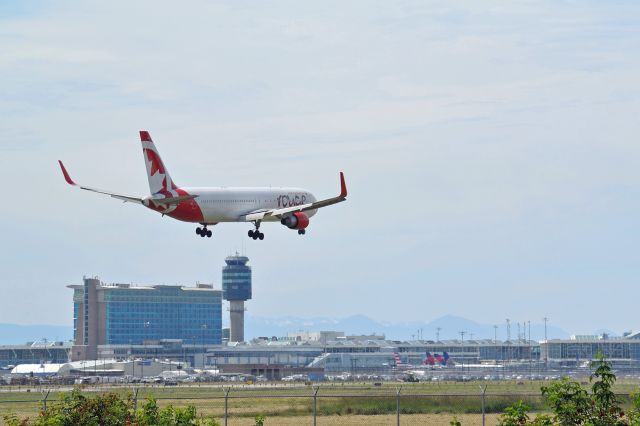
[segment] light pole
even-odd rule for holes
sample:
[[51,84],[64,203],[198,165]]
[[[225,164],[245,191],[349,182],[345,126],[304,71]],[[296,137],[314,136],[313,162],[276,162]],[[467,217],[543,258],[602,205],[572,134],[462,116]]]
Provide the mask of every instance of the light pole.
[[202,332],[202,365],[203,371],[205,368],[205,338],[207,326],[206,324],[202,324],[201,326]]
[[148,320],[143,323],[144,330],[142,342],[143,350],[143,354],[141,366],[141,381],[144,377],[144,365],[146,354],[145,342],[147,335],[147,330],[151,324]]
[[506,349],[507,349],[507,367],[510,363],[511,356],[512,352],[512,349],[510,345],[511,344],[511,327],[510,320],[508,317],[506,320],[507,341],[509,345]]
[[129,341],[129,353],[130,357],[129,357],[132,362],[132,378],[135,378],[135,358],[133,348],[132,340],[130,338]]
[[532,363],[532,356],[531,337],[531,324],[529,319],[527,322],[529,336],[528,337],[528,342],[529,362],[529,374],[531,377]]
[[545,348],[544,365],[546,371],[548,359],[548,351],[547,332],[547,324],[549,320],[548,316],[543,318],[544,322],[544,332]]
[[464,348],[464,335],[467,333],[464,331],[460,331],[459,333],[461,336],[461,349],[462,353],[461,357],[462,365],[462,372],[464,375]]

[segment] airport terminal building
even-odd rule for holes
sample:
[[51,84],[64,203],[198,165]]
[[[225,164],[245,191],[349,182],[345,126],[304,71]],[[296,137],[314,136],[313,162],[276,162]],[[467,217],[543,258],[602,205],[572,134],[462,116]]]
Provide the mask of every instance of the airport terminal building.
[[613,337],[605,335],[574,336],[570,339],[556,339],[540,342],[541,360],[550,366],[565,367],[573,367],[587,364],[601,354],[607,359],[611,361],[616,368],[640,369],[640,333],[630,333],[620,337]]
[[[386,374],[396,371],[394,352],[398,354],[402,364],[409,366],[423,366],[426,353],[439,354],[447,352],[453,366],[449,371],[464,371],[482,366],[506,371],[539,372],[547,370],[566,371],[588,367],[589,362],[595,359],[599,352],[604,354],[617,370],[640,371],[640,335],[631,335],[626,337],[608,338],[601,336],[577,336],[571,339],[551,340],[539,342],[478,340],[468,341],[449,340],[445,341],[396,341],[377,336],[345,336],[323,340],[297,340],[266,338],[243,342],[215,343],[196,341],[186,342],[180,339],[149,339],[128,343],[101,343],[96,345],[96,357],[85,360],[154,360],[178,362],[197,368],[213,369],[225,373],[263,374],[276,380],[296,368],[296,375],[306,369],[316,374],[362,374],[375,373]],[[83,345],[51,343],[26,345],[0,346],[0,368],[23,363],[37,364],[50,362],[61,363],[77,354],[83,355]]]
[[[452,366],[476,366],[479,370],[493,366],[507,370],[535,370],[585,368],[601,352],[616,368],[640,371],[640,333],[615,337],[605,336],[575,336],[570,339],[552,339],[539,342],[521,339],[506,341],[488,339],[435,341],[429,340],[400,341],[374,335],[362,336],[346,336],[340,331],[295,332],[286,337],[257,338],[244,343],[244,301],[251,299],[251,271],[246,258],[237,254],[227,258],[223,273],[223,290],[216,290],[210,284],[198,284],[192,287],[173,285],[140,286],[129,284],[106,284],[95,278],[83,278],[82,284],[67,286],[73,290],[73,342],[37,343],[0,346],[0,371],[12,365],[58,363],[93,360],[157,360],[178,362],[197,368],[211,368],[227,373],[239,372],[264,374],[272,378],[279,378],[292,369],[307,369],[315,374],[360,373],[387,373],[397,370],[396,359],[405,367],[424,365],[426,354],[448,354]],[[222,317],[222,298],[230,301],[231,334],[223,340]]]
[[169,285],[137,286],[129,284],[104,284],[97,278],[83,278],[83,285],[73,285],[67,286],[73,290],[73,304],[74,344],[71,351],[71,360],[97,359],[99,345],[141,345],[149,341],[159,341],[163,339],[179,339],[186,345],[218,345],[222,343],[222,291],[213,289],[213,285],[199,284],[195,287],[173,286]]

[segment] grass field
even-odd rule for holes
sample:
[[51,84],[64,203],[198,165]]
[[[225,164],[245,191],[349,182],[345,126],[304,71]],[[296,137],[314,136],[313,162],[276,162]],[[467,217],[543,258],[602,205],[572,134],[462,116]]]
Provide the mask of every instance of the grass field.
[[[318,425],[384,425],[395,424],[396,402],[396,391],[399,387],[402,395],[400,401],[402,424],[441,424],[448,425],[454,414],[466,425],[481,424],[481,406],[480,387],[487,385],[485,405],[489,420],[487,424],[495,424],[497,416],[507,406],[522,398],[536,412],[546,411],[540,393],[540,387],[549,382],[526,382],[519,384],[512,382],[460,382],[440,383],[385,383],[380,386],[362,383],[323,384],[319,386],[317,403]],[[229,425],[253,425],[253,417],[260,414],[266,416],[268,425],[295,425],[312,424],[313,400],[313,390],[311,386],[274,384],[252,385],[193,384],[174,387],[152,386],[138,386],[138,400],[140,404],[148,396],[156,397],[160,406],[172,405],[177,406],[194,405],[199,414],[223,419],[224,413],[224,389],[230,389],[227,409],[230,417]],[[0,420],[4,414],[11,412],[22,418],[38,414],[43,396],[40,389],[18,389],[0,388]],[[132,387],[113,386],[86,386],[82,388],[84,393],[113,392],[123,395],[133,394]],[[638,383],[616,383],[615,392],[622,394],[628,394],[638,389]],[[71,387],[51,389],[48,404],[55,404],[62,392],[68,392]]]

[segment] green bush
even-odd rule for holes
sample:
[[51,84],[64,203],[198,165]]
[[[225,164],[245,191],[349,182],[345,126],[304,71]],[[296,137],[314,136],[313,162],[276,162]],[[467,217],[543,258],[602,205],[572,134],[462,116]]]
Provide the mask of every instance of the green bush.
[[160,409],[154,398],[147,398],[140,410],[134,410],[134,404],[130,394],[125,399],[114,393],[99,394],[89,397],[83,395],[78,388],[67,394],[64,394],[60,402],[52,404],[46,411],[42,410],[37,418],[32,420],[28,418],[20,419],[12,415],[3,416],[5,423],[9,426],[109,426],[116,425],[139,426],[221,426],[214,418],[198,418],[195,407],[189,406],[182,408],[175,408],[170,406]]
[[611,368],[610,364],[600,353],[592,366],[596,370],[590,375],[591,394],[578,383],[565,378],[560,381],[541,388],[541,392],[547,404],[553,412],[553,416],[537,416],[534,420],[530,420],[528,414],[529,408],[521,401],[507,408],[501,416],[499,425],[504,426],[518,426],[522,425],[555,426],[581,425],[588,426],[612,426],[627,425],[640,426],[640,395],[634,395],[632,399],[633,407],[629,412],[625,413],[621,408],[619,399],[612,390],[616,377]]

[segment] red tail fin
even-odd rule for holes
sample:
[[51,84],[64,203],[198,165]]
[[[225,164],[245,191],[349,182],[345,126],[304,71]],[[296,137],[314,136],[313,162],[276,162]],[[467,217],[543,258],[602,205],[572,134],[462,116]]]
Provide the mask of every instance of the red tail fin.
[[177,187],[171,178],[148,131],[141,130],[140,135],[145,163],[147,170],[147,175],[151,194],[177,189]]

